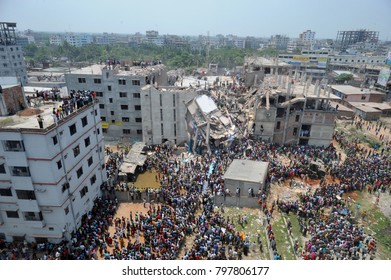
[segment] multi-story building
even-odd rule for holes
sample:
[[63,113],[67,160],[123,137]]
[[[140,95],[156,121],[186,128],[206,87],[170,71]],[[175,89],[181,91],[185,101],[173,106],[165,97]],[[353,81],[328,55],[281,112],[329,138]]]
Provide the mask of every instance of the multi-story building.
[[286,75],[292,69],[292,65],[282,61],[281,59],[276,58],[272,58],[268,59],[263,57],[246,57],[244,64],[244,70],[245,82],[246,86],[258,86],[265,76],[269,74],[275,74]]
[[305,31],[299,34],[299,37],[300,41],[306,42],[310,42],[310,43],[314,41],[315,39],[315,32],[310,30],[306,30],[308,31]]
[[99,106],[103,131],[107,139],[119,140],[121,138],[126,138],[134,142],[142,140],[142,123],[141,88],[147,85],[167,86],[167,72],[166,67],[162,64],[153,64],[140,63],[139,66],[117,65],[94,65],[73,71],[65,75],[66,82],[69,92],[73,91],[94,91],[99,102]]
[[278,56],[280,60],[289,64],[293,66],[296,71],[305,73],[312,76],[314,78],[325,78],[327,75],[327,66],[329,54],[329,50],[325,49],[318,50],[304,50],[299,54],[281,54]]
[[17,38],[15,33],[16,23],[0,22],[0,77],[17,77],[19,83],[23,85],[27,85],[27,72],[23,54],[22,47],[17,44]]
[[104,164],[104,146],[101,128],[100,113],[96,101],[84,106],[55,122],[52,113],[52,108],[60,104],[41,106],[42,127],[35,117],[15,117],[0,129],[0,239],[8,241],[48,242],[58,243],[64,239],[69,240],[71,232],[77,229],[81,224],[82,217],[92,209],[95,198],[101,196],[101,184],[106,181],[106,172]]
[[93,38],[91,35],[87,34],[80,34],[68,33],[64,35],[64,41],[68,42],[70,45],[78,47],[85,45],[90,44],[93,42]]
[[340,98],[331,93],[331,89],[316,82],[315,86],[311,84],[311,78],[307,78],[306,74],[300,76],[297,72],[294,78],[287,76],[277,78],[273,76],[265,77],[262,87],[260,100],[258,100],[255,108],[253,129],[256,136],[265,140],[280,144],[295,144],[304,145],[327,146],[331,143],[335,125],[336,111],[331,105],[331,101],[338,101]]
[[338,31],[336,40],[334,46],[335,50],[344,51],[352,45],[354,45],[358,43],[370,43],[373,48],[373,44],[377,44],[379,39],[379,32],[377,31],[359,30],[355,30],[357,31]]
[[368,102],[381,103],[386,100],[386,94],[382,92],[365,88],[354,87],[350,85],[331,85],[332,93],[341,98],[341,104],[342,104],[350,108],[349,103],[354,102],[359,102],[363,103]]
[[183,89],[176,87],[160,87],[156,88],[150,85],[147,85],[141,89],[141,100],[142,128],[143,142],[149,145],[152,144],[160,144],[169,141],[174,144],[183,144],[188,140],[187,129],[185,118],[187,109],[185,103],[196,97],[198,95],[197,91],[189,89]]
[[50,35],[49,41],[50,45],[54,45],[59,46],[63,44],[63,40],[62,36],[58,35],[52,35],[51,37]]
[[271,36],[271,38],[269,42],[269,47],[278,49],[279,50],[286,50],[288,45],[289,39],[290,38],[284,35],[276,34],[278,35]]

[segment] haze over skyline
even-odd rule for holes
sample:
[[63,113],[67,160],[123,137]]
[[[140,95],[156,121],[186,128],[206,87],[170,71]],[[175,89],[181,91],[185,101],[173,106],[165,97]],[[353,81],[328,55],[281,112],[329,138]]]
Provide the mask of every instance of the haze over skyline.
[[373,31],[379,31],[379,39],[384,40],[391,40],[391,0],[331,0],[325,1],[303,0],[279,0],[273,1],[257,0],[244,0],[233,2],[225,0],[203,0],[193,1],[165,0],[150,0],[145,2],[121,0],[102,1],[92,0],[0,0],[0,21],[17,22],[17,29],[21,31],[29,29],[36,31],[58,32],[113,33],[132,34],[138,32],[144,34],[148,30],[158,30],[159,34],[192,35],[207,35],[208,31],[211,36],[219,34],[227,35],[231,34],[241,36],[267,37],[278,34],[285,35],[292,38],[297,38],[299,34],[308,29],[316,32],[315,39],[335,39],[338,31],[365,29]]

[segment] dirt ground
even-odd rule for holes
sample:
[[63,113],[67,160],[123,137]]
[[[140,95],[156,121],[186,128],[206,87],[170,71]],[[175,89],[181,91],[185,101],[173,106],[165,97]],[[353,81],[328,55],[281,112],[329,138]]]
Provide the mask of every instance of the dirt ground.
[[[143,203],[120,203],[119,207],[117,211],[114,219],[117,218],[123,218],[121,217],[129,218],[130,216],[130,211],[132,211],[134,217],[135,213],[141,213],[146,214],[148,210],[149,204],[148,202],[146,205],[147,209],[146,207],[145,209]],[[129,240],[125,239],[125,244],[123,245],[127,246],[128,242],[135,242],[135,237],[130,237]],[[116,227],[113,226],[109,227],[109,232],[112,237],[115,232],[115,228]],[[139,240],[143,244],[144,240],[142,233],[140,233]],[[109,249],[107,249],[111,254],[113,251],[114,247],[107,247]],[[98,257],[99,259],[103,259],[103,257],[98,253]],[[160,205],[159,203],[156,203],[155,206]]]
[[28,108],[24,110],[17,113],[18,116],[32,116],[37,115],[43,112],[42,110],[34,108]]

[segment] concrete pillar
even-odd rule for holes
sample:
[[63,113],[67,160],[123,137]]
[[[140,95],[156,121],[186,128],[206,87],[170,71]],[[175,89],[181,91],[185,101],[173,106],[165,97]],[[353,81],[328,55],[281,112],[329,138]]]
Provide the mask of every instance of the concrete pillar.
[[291,95],[292,85],[291,81],[289,81],[287,87],[287,95],[290,96]]

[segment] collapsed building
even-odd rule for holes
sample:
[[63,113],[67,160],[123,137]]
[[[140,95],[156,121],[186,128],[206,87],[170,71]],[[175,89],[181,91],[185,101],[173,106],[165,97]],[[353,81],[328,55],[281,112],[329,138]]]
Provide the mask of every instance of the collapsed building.
[[209,95],[203,94],[196,97],[185,103],[187,109],[186,118],[188,138],[188,148],[189,152],[194,152],[201,153],[206,149],[209,154],[211,151],[211,147],[219,147],[220,144],[227,144],[234,139],[238,130],[232,121],[230,116],[227,112],[225,115],[217,106],[213,99]]
[[293,66],[280,60],[277,58],[272,58],[270,59],[262,57],[246,57],[244,64],[244,70],[245,84],[247,87],[256,86],[263,81],[264,77],[269,74],[274,75],[278,74],[281,75],[285,75],[289,73]]
[[308,77],[297,72],[294,77],[288,76],[279,76],[271,75],[265,78],[258,91],[256,100],[254,102],[254,118],[252,126],[254,135],[268,141],[280,144],[295,144],[304,145],[327,146],[331,143],[333,134],[335,127],[335,120],[337,116],[337,109],[330,105],[332,101],[340,101],[339,97],[333,94],[331,88],[327,85],[323,79],[322,82],[316,81],[315,85],[312,84],[312,77]]

